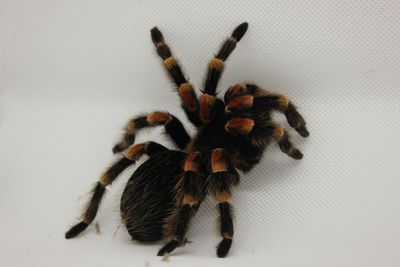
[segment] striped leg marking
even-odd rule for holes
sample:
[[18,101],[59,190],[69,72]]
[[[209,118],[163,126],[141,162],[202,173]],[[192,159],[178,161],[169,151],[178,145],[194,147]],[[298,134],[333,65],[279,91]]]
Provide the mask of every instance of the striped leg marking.
[[154,127],[162,125],[164,126],[167,133],[178,147],[181,149],[184,149],[190,140],[190,138],[181,122],[175,117],[170,114],[165,112],[161,112],[157,111],[144,116],[137,117],[133,119],[128,122],[125,128],[125,132],[120,142],[114,146],[113,151],[114,153],[118,153],[123,151],[133,144],[135,140],[136,133],[140,130],[149,127]]
[[172,54],[169,46],[165,43],[163,35],[156,26],[151,31],[152,40],[156,48],[158,54],[163,60],[164,65],[170,76],[176,85],[178,93],[180,97],[182,106],[190,122],[196,126],[202,125],[202,122],[199,118],[198,112],[199,108],[198,100],[192,86],[185,77],[185,76],[179,64],[176,59]]

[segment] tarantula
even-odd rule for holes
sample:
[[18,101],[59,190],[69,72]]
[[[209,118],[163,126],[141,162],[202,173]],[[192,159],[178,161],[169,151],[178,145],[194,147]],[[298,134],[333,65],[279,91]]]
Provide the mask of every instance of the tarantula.
[[[224,68],[225,62],[247,30],[249,24],[245,22],[236,27],[231,36],[223,44],[208,66],[201,97],[198,99],[191,84],[187,80],[178,63],[157,27],[151,29],[151,37],[158,54],[162,58],[164,65],[175,84],[181,100],[181,105],[189,120],[198,130],[194,137],[189,136],[179,119],[168,113],[159,111],[134,118],[127,123],[122,139],[113,149],[114,154],[123,152],[121,157],[103,174],[93,189],[92,196],[82,216],[82,221],[71,228],[65,235],[67,239],[75,237],[84,230],[94,220],[107,185],[111,184],[124,169],[133,164],[144,154],[151,157],[137,168],[127,183],[121,198],[120,208],[122,220],[133,239],[144,242],[155,241],[166,239],[169,241],[158,252],[159,257],[170,252],[187,241],[185,237],[190,221],[207,195],[211,195],[217,201],[220,214],[220,231],[222,239],[217,248],[217,257],[225,257],[230,249],[234,232],[231,211],[231,191],[239,182],[239,174],[237,170],[248,171],[259,162],[266,147],[273,142],[277,142],[282,152],[295,159],[300,159],[304,156],[299,150],[293,147],[288,134],[282,125],[272,121],[271,114],[274,111],[284,112],[288,122],[302,137],[309,136],[305,121],[287,96],[272,93],[253,84],[239,83],[229,88],[225,94],[223,100],[217,97],[216,89]],[[167,134],[181,151],[171,150],[153,141],[134,145],[135,137],[140,129],[163,125]]]

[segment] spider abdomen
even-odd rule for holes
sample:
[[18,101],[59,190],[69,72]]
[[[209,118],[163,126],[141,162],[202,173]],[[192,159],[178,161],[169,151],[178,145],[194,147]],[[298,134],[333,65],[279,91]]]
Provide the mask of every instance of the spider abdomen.
[[134,240],[145,242],[157,241],[165,238],[164,229],[164,221],[169,215],[174,206],[175,195],[174,194],[174,188],[183,172],[182,164],[185,157],[185,153],[177,151],[166,151],[155,155],[138,167],[127,183],[121,198],[120,210],[122,219],[126,226],[129,233]]

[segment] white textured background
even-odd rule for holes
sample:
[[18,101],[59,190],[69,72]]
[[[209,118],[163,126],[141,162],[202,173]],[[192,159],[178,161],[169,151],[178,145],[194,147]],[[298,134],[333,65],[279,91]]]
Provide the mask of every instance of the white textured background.
[[[396,0],[260,1],[55,1],[0,0],[0,265],[5,266],[189,266],[241,266],[249,262],[254,266],[363,266],[400,267],[399,247],[400,236],[400,2]],[[206,64],[226,36],[242,21],[249,21],[249,30],[230,58],[220,85],[220,91],[239,81],[250,81],[290,96],[308,121],[311,137],[305,141],[293,132],[293,139],[305,155],[303,161],[295,161],[280,152],[276,145],[271,147],[260,165],[243,178],[234,198],[236,226],[235,242],[228,258],[219,260],[215,255],[215,247],[219,240],[215,221],[217,214],[212,201],[205,202],[193,223],[188,237],[194,242],[177,250],[167,264],[155,255],[161,244],[143,245],[132,242],[123,228],[116,232],[119,222],[118,208],[121,190],[134,168],[128,169],[109,190],[96,220],[102,228],[98,235],[91,226],[80,238],[66,241],[63,234],[77,219],[88,192],[99,175],[114,158],[110,151],[127,119],[141,112],[162,109],[184,118],[171,85],[150,40],[149,29],[155,25],[159,27],[196,88],[200,87]],[[160,129],[139,136],[139,142],[153,138],[159,139]]]

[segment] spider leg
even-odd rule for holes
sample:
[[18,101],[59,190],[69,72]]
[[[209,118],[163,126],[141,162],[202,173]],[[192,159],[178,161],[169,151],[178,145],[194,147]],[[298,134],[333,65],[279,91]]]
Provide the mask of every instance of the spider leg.
[[190,122],[197,127],[202,125],[202,122],[199,118],[198,113],[199,105],[197,97],[194,91],[192,86],[185,77],[177,60],[173,57],[170,49],[165,42],[162,34],[156,26],[151,31],[151,35],[153,43],[156,47],[158,55],[164,60],[164,64],[170,76],[177,86],[177,90],[181,100],[181,105],[185,112]]
[[105,192],[106,186],[110,185],[118,176],[121,173],[128,167],[133,164],[144,154],[151,156],[157,153],[167,150],[164,146],[154,142],[148,142],[146,143],[138,144],[134,146],[128,150],[124,153],[122,158],[118,160],[110,167],[104,173],[94,187],[92,192],[92,196],[82,215],[82,221],[70,228],[70,230],[64,235],[67,240],[76,236],[86,229],[89,224],[93,221],[96,215],[100,205],[103,196]]
[[185,161],[184,166],[184,174],[181,179],[176,188],[177,194],[177,199],[179,206],[174,212],[169,222],[171,231],[171,240],[158,251],[158,256],[162,256],[173,251],[177,247],[184,243],[187,230],[191,219],[196,212],[201,202],[204,198],[204,176],[199,171],[201,156],[200,152],[192,152]]
[[248,23],[244,22],[235,28],[230,38],[225,41],[218,52],[212,60],[210,61],[204,83],[204,88],[203,93],[215,96],[218,83],[224,68],[224,63],[235,48],[237,44],[242,38],[246,32],[248,27]]
[[232,217],[231,213],[231,206],[229,202],[225,201],[218,203],[219,210],[220,214],[220,227],[221,235],[223,238],[221,242],[219,244],[217,248],[217,256],[220,257],[225,257],[228,253],[230,249],[232,242],[233,233],[234,233]]
[[260,118],[236,117],[229,120],[228,121],[225,126],[226,131],[234,135],[238,136],[242,136],[249,140],[252,148],[258,150],[274,141],[278,142],[281,151],[285,153],[289,156],[295,159],[300,159],[304,156],[298,149],[294,147],[290,140],[289,135],[282,125],[269,122],[265,122],[258,120]]
[[300,150],[294,147],[290,140],[288,132],[284,129],[282,125],[278,124],[276,126],[275,124],[274,136],[276,141],[277,141],[282,152],[293,158],[298,160],[303,158],[303,155]]
[[153,127],[163,125],[167,133],[178,147],[181,149],[184,149],[190,140],[190,136],[189,136],[181,122],[175,117],[168,113],[159,111],[151,113],[145,116],[141,116],[131,119],[127,124],[125,128],[125,132],[120,142],[115,145],[113,149],[113,153],[118,153],[126,149],[134,143],[136,134],[139,130],[145,128],[149,127]]
[[231,195],[231,190],[232,186],[237,185],[239,181],[239,175],[232,165],[226,152],[221,148],[212,149],[211,158],[211,174],[208,181],[208,193],[214,196],[218,203],[220,215],[220,233],[223,238],[217,248],[217,257],[225,257],[229,251],[232,243],[232,239],[234,231],[233,226],[233,222],[231,212],[231,206],[229,202]]
[[289,124],[292,127],[303,137],[309,136],[309,133],[306,127],[306,123],[304,119],[298,111],[292,101],[289,100],[287,96],[276,94],[274,94],[262,89],[255,85],[241,83],[233,86],[226,92],[225,96],[226,110],[228,111],[232,111],[236,109],[252,109],[255,113],[265,112],[266,110],[276,110],[284,113]]
[[209,62],[207,71],[206,76],[204,80],[204,90],[202,90],[203,94],[200,99],[200,105],[199,116],[202,121],[206,123],[211,121],[213,115],[215,100],[216,93],[216,89],[224,68],[224,63],[235,48],[237,44],[242,38],[246,32],[248,27],[248,23],[244,22],[235,28],[230,38],[229,38],[224,42],[219,51],[211,61]]

